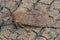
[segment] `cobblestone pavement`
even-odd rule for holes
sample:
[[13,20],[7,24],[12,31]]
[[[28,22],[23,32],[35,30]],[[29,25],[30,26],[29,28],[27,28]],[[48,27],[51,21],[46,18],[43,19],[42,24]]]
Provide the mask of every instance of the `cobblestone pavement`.
[[[0,40],[60,40],[60,0],[0,0]],[[44,12],[47,11],[48,12],[48,18],[49,18],[49,20],[52,20],[49,23],[47,19],[47,23],[45,21],[43,21],[43,23],[40,24],[43,24],[43,23],[49,24],[48,25],[45,25],[45,27],[41,26],[40,27],[30,26],[30,25],[22,25],[22,24],[17,25],[17,23],[14,23],[14,21],[12,20],[12,14],[14,14],[17,13],[18,11],[22,11],[25,12],[25,11],[32,11],[37,13],[36,11],[38,11],[39,14],[39,11],[38,10],[41,10],[44,11]],[[47,18],[47,16],[44,16],[43,14],[44,18]],[[34,9],[35,11],[33,11]],[[51,25],[50,25],[51,22]],[[50,26],[48,27],[48,26]],[[41,12],[41,11],[40,12]],[[18,18],[19,19],[19,18]],[[44,19],[43,20],[44,20]]]

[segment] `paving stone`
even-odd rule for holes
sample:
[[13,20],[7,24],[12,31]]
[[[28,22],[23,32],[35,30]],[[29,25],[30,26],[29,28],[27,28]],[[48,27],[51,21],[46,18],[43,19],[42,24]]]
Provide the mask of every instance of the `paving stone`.
[[13,22],[12,21],[11,17],[6,17],[2,20],[4,21],[4,25],[9,25]]
[[11,31],[13,30],[14,26],[15,25],[9,25],[5,26],[8,28],[5,28]]
[[23,28],[26,28],[27,31],[35,31],[37,34],[39,32],[41,28],[37,28],[32,26],[33,27],[27,26]]
[[38,33],[39,32],[41,28],[31,28],[28,30],[32,30]]
[[0,35],[0,38],[3,40],[7,40],[5,37]]
[[55,38],[57,35],[57,33],[53,31],[52,30],[49,34],[50,37]]
[[44,11],[46,11],[49,6],[50,5],[41,4],[43,3],[38,3],[35,8],[36,9],[40,9]]
[[55,40],[60,40],[60,35],[58,36],[57,36]]
[[3,22],[3,20],[1,12],[0,15],[0,26]]
[[26,40],[29,38],[25,39],[27,38],[23,39],[23,37],[22,39],[20,35],[18,38],[18,40],[23,40],[27,39]]
[[0,6],[3,2],[4,4],[4,0],[0,0]]
[[46,40],[46,38],[40,37],[39,40]]
[[1,11],[1,12],[3,16],[3,18],[9,15],[10,15],[10,13],[8,9],[4,8],[5,9]]
[[18,0],[13,0],[16,1],[20,1]]
[[60,11],[60,1],[54,1],[54,2],[51,6],[52,8],[59,9]]
[[22,3],[23,3],[22,6],[27,8],[31,8],[33,6],[33,2],[34,3],[38,0],[23,0]]
[[[29,40],[29,37],[26,31],[22,29],[19,29],[18,33],[21,35],[16,39],[21,40],[25,39],[23,40]],[[21,31],[20,32],[20,30],[21,30]]]
[[58,35],[57,34],[54,29],[47,28],[42,35],[46,37],[48,39],[54,38]]
[[13,14],[17,11],[21,11],[20,10],[24,12],[26,12],[28,10],[20,5],[18,8]]
[[10,34],[10,31],[9,30],[5,30],[1,35],[6,36],[4,37],[8,38]]
[[19,34],[24,34],[24,32],[26,36],[27,32],[27,31],[21,28],[15,32]]
[[11,40],[13,39],[9,39],[7,40]]
[[0,0],[0,4],[2,1],[4,0]]
[[47,4],[52,4],[50,3],[54,0],[40,0],[40,2]]
[[[20,35],[20,36],[18,37],[18,39],[21,39],[21,40],[24,39],[24,40],[33,40],[36,34],[34,32],[30,31],[28,32],[22,29],[19,29],[19,31],[18,31]],[[21,31],[20,31],[21,30]],[[22,32],[23,31],[23,32]]]
[[19,39],[24,40],[22,39],[27,40],[34,40],[36,34],[33,32],[31,31],[26,33],[22,32],[24,33],[20,32],[21,33],[23,34],[20,34],[20,37],[19,35],[18,40],[21,40]]
[[56,28],[56,33],[59,34],[60,34],[60,28],[58,28],[57,30]]
[[7,5],[6,3],[6,7],[10,9],[11,10],[15,7],[17,3],[13,1],[9,1]]
[[0,40],[2,40],[1,38]]
[[49,40],[54,40],[54,38],[50,38]]
[[11,33],[13,34],[10,34],[9,38],[13,39],[14,40],[15,40],[18,35],[15,33]]
[[27,34],[30,35],[29,38],[29,40],[34,40],[36,35],[35,33],[31,31],[31,32]]
[[59,11],[58,10],[50,9],[51,10],[47,12],[49,12],[49,16],[53,17],[53,18],[59,14]]
[[60,27],[60,21],[57,21],[55,25],[53,26],[56,27]]
[[18,2],[20,1],[18,0],[13,0]]
[[60,20],[60,14],[59,14],[55,16],[54,19],[55,20]]

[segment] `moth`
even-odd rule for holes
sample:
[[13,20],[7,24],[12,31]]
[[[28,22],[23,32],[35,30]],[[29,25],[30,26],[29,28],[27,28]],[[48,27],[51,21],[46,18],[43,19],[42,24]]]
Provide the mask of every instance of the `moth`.
[[19,10],[20,11],[17,11],[12,14],[12,18],[15,23],[16,24],[20,25],[20,24],[24,25],[28,25],[36,27],[44,27],[48,26],[48,28],[51,24],[51,18],[50,20],[48,12],[41,11],[37,10],[39,11],[35,10],[31,11],[25,11],[27,12],[23,11]]

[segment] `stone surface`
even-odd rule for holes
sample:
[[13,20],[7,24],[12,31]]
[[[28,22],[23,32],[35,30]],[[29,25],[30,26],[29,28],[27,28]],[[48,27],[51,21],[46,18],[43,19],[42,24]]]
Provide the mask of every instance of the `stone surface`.
[[0,38],[3,40],[7,40],[5,37],[0,35]]
[[5,31],[0,35],[4,35],[7,39],[9,37],[10,33],[10,32],[11,31],[7,30]]
[[38,40],[46,40],[46,39],[42,37]]
[[44,11],[46,11],[49,6],[50,5],[45,5],[41,3],[38,3],[35,7],[35,9],[40,9]]
[[6,29],[12,31],[14,27],[14,25],[8,25],[7,24]]
[[54,0],[40,0],[40,2],[47,4],[49,4]]
[[57,21],[55,25],[53,26],[56,27],[60,27],[60,21]]
[[56,40],[60,40],[60,35],[55,39]]
[[33,6],[33,2],[34,3],[38,0],[23,0],[22,2],[22,4],[23,2],[22,7],[28,8],[31,8]]
[[52,5],[52,8],[59,9],[60,11],[60,1],[54,1]]
[[[0,29],[0,40],[34,40],[37,39],[37,40],[60,40],[60,0],[0,0],[0,27],[3,27]],[[15,21],[15,24],[13,20],[11,20],[11,18],[10,18],[12,15],[11,14],[14,14],[14,16],[17,15],[17,19],[19,19],[19,24],[18,21],[17,22]],[[22,25],[21,22],[24,23],[28,24],[28,23],[31,24],[31,25]],[[40,28],[38,28],[35,26],[36,23],[37,25],[41,24],[42,26],[39,26]],[[42,26],[46,26],[44,31],[44,29],[42,29]],[[32,20],[35,20],[36,19],[36,21],[38,21],[38,22],[36,22],[34,23],[34,21],[32,21]],[[23,20],[21,20],[21,22],[20,22],[20,19],[22,19],[22,17],[23,17]],[[40,22],[37,19],[42,20]],[[32,22],[27,22],[27,21],[32,21]],[[32,24],[34,24],[34,26],[31,26]],[[35,3],[35,5],[33,5]],[[24,14],[26,15],[24,16]],[[37,15],[38,13],[39,15]],[[29,16],[27,16],[28,14]],[[22,17],[20,17],[21,15]],[[52,24],[50,25],[50,23]],[[20,23],[21,25],[19,25]],[[49,25],[50,27],[48,27]],[[31,15],[31,14],[33,14]],[[21,18],[19,19],[19,18]],[[51,22],[51,21],[53,21]],[[39,37],[37,38],[37,37]],[[18,16],[19,15],[19,16]],[[22,16],[23,15],[23,16]],[[35,16],[36,15],[36,16]],[[26,18],[25,18],[26,17]],[[14,20],[15,20],[15,19]],[[26,20],[25,20],[26,19]],[[27,20],[28,19],[28,20]],[[31,20],[30,19],[31,19]],[[49,21],[50,21],[50,22]],[[17,25],[18,24],[18,25]],[[47,24],[47,25],[46,25]],[[53,26],[52,25],[53,25]],[[41,29],[42,29],[42,30]]]
[[[36,34],[34,32],[30,31],[28,32],[23,29],[19,29],[19,31],[16,32],[21,35],[18,37],[18,40],[20,40],[20,39],[23,40],[24,39],[24,40],[34,40],[34,38]],[[24,32],[22,32],[23,30]],[[21,31],[20,31],[21,30]]]
[[49,14],[49,16],[53,17],[53,18],[59,14],[59,11],[57,10],[55,10],[51,8],[49,12],[48,10]]
[[13,39],[14,40],[16,39],[17,35],[16,33],[12,33],[12,35],[11,33],[9,38]]
[[60,20],[60,14],[59,14],[55,16],[54,19],[56,20]]
[[60,29],[58,29],[60,28],[56,29],[56,31],[59,35],[60,33]]
[[54,29],[52,29],[48,28],[48,30],[46,27],[46,29],[42,35],[48,39],[55,38],[57,35]]
[[1,12],[0,15],[0,26],[3,22],[3,20]]

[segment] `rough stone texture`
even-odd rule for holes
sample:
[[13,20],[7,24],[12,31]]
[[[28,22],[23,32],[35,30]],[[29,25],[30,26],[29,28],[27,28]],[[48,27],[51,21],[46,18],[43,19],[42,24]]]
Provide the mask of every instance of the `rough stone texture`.
[[60,27],[60,21],[57,21],[55,25],[53,26],[57,27]]
[[54,0],[40,0],[40,2],[47,4],[52,4],[50,3]]
[[[20,28],[20,29],[15,32],[17,33],[21,36],[18,36],[18,40],[22,39],[21,40],[23,39],[26,40],[33,40],[36,34],[34,32],[30,31],[31,30],[25,31],[25,30]],[[21,31],[20,32],[20,30],[21,30]],[[24,31],[24,32],[23,33],[23,31]]]
[[0,35],[0,39],[3,40],[7,40],[5,37]]
[[38,0],[22,0],[22,4],[23,2],[22,7],[31,8],[33,6],[33,2],[34,3]]
[[42,37],[38,40],[46,40],[46,39]]
[[42,3],[38,3],[35,8],[36,9],[40,9],[44,11],[46,11],[49,6],[50,5],[46,5]]
[[13,34],[10,34],[9,38],[10,38],[14,40],[16,39],[17,35],[16,33],[11,33]]
[[52,4],[52,8],[59,9],[60,11],[60,0],[56,1],[55,0]]
[[10,31],[8,30],[6,30],[0,35],[4,35],[7,39],[9,37],[10,33]]
[[48,12],[49,14],[49,16],[53,17],[53,18],[59,14],[59,11],[57,10],[55,10],[51,8]]
[[56,40],[60,40],[60,35],[55,39]]
[[46,37],[48,39],[55,38],[57,36],[57,32],[56,34],[55,29],[53,29],[47,28],[43,34],[42,35]]
[[3,20],[1,12],[0,15],[0,26],[3,22]]
[[[0,29],[0,40],[60,40],[60,0],[0,0],[0,27],[1,29]],[[34,21],[32,21],[32,20],[34,20],[35,18],[37,18],[36,20],[38,19],[41,20],[41,22],[38,21],[38,23],[41,23],[42,24],[42,26],[39,26],[39,28],[37,28],[35,24],[38,24],[36,23],[34,24]],[[28,21],[30,21],[29,23],[33,23],[31,25],[34,24],[34,26],[30,26],[30,25],[22,25],[21,22],[23,23],[27,23],[28,24],[27,20],[25,20],[26,18],[29,19]],[[17,18],[15,18],[13,17],[14,19],[19,19],[17,22],[16,21],[15,22],[12,20],[12,14],[14,14],[15,17],[17,17]],[[33,13],[33,14],[36,14],[37,16],[34,16],[34,17],[33,16],[28,16],[26,14],[31,15]],[[41,18],[40,17],[38,18],[38,15],[37,14],[39,14],[39,16],[42,16]],[[21,22],[20,22],[20,19],[24,19],[24,20],[21,20]],[[45,28],[42,28],[42,26],[45,26]],[[22,15],[25,15],[25,16],[22,16]],[[25,18],[25,16],[27,17]],[[23,22],[25,20],[25,22]],[[50,23],[52,24],[50,25]],[[51,22],[48,22],[51,21]],[[31,18],[31,17],[33,17]],[[31,19],[31,21],[30,20]],[[46,24],[48,24],[46,25]],[[21,16],[21,17],[20,17]],[[22,18],[23,17],[23,18]],[[19,22],[18,21],[19,21]],[[31,22],[32,21],[32,22]],[[18,22],[18,23],[17,23]],[[49,26],[49,27],[48,27]]]

